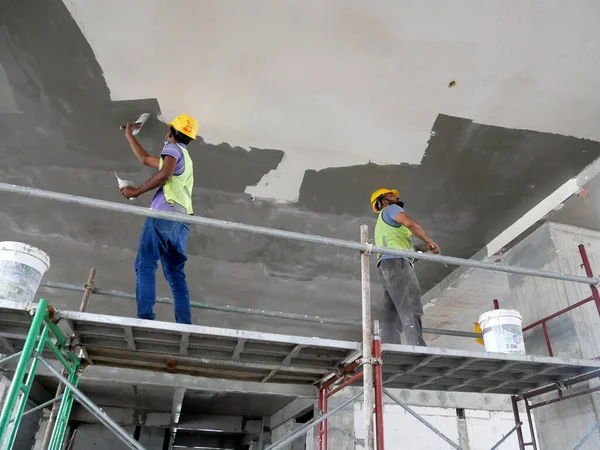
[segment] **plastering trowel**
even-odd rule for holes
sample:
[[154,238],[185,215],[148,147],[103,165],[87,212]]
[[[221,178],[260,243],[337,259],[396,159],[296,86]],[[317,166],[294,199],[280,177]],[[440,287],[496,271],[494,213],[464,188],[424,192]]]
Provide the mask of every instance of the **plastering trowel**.
[[[116,170],[114,173],[116,178],[117,178],[119,189],[129,186],[133,186],[136,184],[132,181],[128,180],[126,180],[119,178],[116,172]],[[130,197],[129,199],[133,201],[136,197]]]
[[[149,117],[150,117],[151,113],[142,113],[141,115],[134,124],[135,125],[139,125],[139,128],[134,129],[132,133],[134,136],[138,134]],[[119,129],[124,130],[126,127],[126,125],[122,125]]]
[[[427,249],[425,245],[423,244],[422,246],[420,243],[413,246],[414,250],[418,253],[426,253],[427,251]],[[448,268],[448,265],[445,263],[443,263],[446,268]]]

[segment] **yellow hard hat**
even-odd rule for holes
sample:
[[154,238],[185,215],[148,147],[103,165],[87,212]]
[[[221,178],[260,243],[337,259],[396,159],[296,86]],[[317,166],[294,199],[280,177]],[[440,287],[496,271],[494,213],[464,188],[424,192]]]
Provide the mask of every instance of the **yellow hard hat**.
[[169,127],[172,127],[179,132],[187,136],[193,140],[196,139],[199,127],[198,123],[195,119],[190,116],[186,114],[181,114],[168,124]]
[[375,213],[381,212],[377,209],[376,204],[376,202],[378,198],[382,195],[389,193],[391,193],[399,197],[399,194],[400,195],[398,190],[382,188],[377,190],[371,195],[371,205]]

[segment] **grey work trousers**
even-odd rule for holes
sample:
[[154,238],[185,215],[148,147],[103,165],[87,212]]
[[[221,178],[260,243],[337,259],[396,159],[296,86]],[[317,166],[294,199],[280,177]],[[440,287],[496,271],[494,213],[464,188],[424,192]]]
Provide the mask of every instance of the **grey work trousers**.
[[381,327],[381,338],[383,343],[400,344],[402,331],[404,330],[408,345],[426,346],[423,336],[422,327],[422,321],[423,309],[419,283],[413,268],[408,260],[404,258],[382,259],[378,265],[378,277],[384,289],[384,315]]

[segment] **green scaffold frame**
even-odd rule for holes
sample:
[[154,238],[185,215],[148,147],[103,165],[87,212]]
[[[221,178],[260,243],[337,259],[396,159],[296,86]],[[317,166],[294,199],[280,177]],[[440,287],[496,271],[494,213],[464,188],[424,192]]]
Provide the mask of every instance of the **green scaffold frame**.
[[[3,363],[20,357],[0,416],[0,443],[2,449],[12,449],[14,444],[40,360],[44,350],[49,349],[62,364],[72,386],[76,387],[79,381],[79,375],[81,363],[73,351],[67,348],[67,339],[58,327],[52,323],[47,301],[41,298],[26,339],[22,351],[2,360]],[[71,388],[67,386],[61,400],[58,418],[52,434],[49,450],[60,450],[64,438],[73,403]]]

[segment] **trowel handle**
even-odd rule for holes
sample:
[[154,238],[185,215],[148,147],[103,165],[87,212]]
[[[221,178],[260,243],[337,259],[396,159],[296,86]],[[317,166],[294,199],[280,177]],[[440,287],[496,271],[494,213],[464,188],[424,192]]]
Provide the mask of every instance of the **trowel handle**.
[[[120,130],[124,130],[126,129],[126,125],[121,125],[120,128]],[[140,125],[141,127],[142,123],[140,122],[136,122],[131,125]]]

